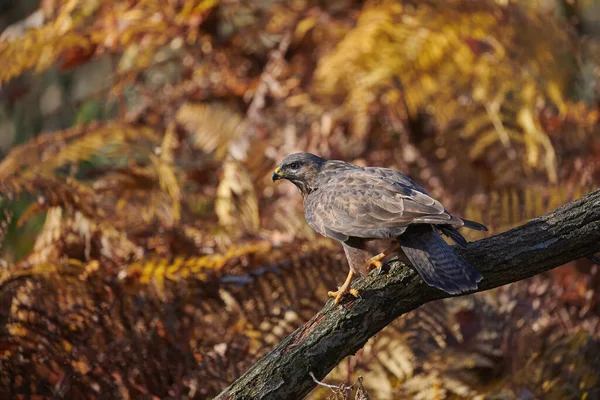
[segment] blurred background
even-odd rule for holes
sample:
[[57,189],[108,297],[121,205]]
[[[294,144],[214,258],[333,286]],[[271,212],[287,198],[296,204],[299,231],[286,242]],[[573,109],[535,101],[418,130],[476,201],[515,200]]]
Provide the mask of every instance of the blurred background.
[[[330,158],[396,169],[414,178],[454,214],[485,223],[495,235],[596,189],[600,180],[600,0],[382,0],[378,1],[256,0],[0,0],[0,393],[3,398],[212,398],[326,303],[326,292],[342,282],[348,268],[339,246],[316,236],[303,219],[301,198],[292,184],[273,185],[269,178],[278,161],[293,151],[309,151]],[[484,293],[428,304],[394,322],[325,378],[329,384],[350,386],[360,377],[371,398],[458,399],[600,399],[600,278],[597,266],[583,259],[533,278]],[[353,399],[359,384],[347,389],[316,388],[310,399]],[[482,238],[468,231],[468,240]]]

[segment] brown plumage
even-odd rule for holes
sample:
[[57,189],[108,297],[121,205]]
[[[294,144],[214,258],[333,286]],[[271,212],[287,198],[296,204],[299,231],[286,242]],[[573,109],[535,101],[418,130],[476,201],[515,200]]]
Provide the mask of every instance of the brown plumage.
[[364,167],[341,161],[329,161],[309,153],[296,153],[285,158],[273,174],[272,180],[287,179],[298,187],[304,199],[304,213],[308,224],[320,234],[337,240],[342,243],[350,268],[350,272],[346,281],[338,291],[329,293],[338,302],[345,293],[357,294],[349,286],[355,274],[365,276],[370,266],[381,267],[380,260],[389,254],[393,249],[372,257],[366,249],[366,242],[378,239],[396,240],[416,270],[426,283],[452,294],[476,289],[482,275],[460,256],[441,238],[440,232],[450,237],[462,247],[468,243],[456,229],[463,226],[473,229],[486,230],[483,225],[449,215],[440,202],[429,196],[424,189],[403,174],[388,168]]

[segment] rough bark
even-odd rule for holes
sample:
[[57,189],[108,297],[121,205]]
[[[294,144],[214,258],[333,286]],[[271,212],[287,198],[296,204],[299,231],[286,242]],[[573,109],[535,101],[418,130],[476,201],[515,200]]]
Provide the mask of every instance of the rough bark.
[[[260,360],[248,371],[216,398],[221,399],[292,399],[305,397],[316,385],[308,373],[313,372],[318,379],[325,377],[341,360],[357,351],[372,337],[396,318],[428,302],[451,296],[443,292],[428,286],[408,267],[400,265],[391,269],[389,274],[381,276],[370,276],[363,280],[357,280],[353,286],[359,289],[362,298],[344,300],[337,306],[331,300],[309,321],[286,338],[272,351]],[[543,216],[511,230],[470,244],[461,254],[484,276],[477,291],[483,291],[527,278],[580,258],[592,255],[600,250],[600,190],[596,190],[580,199],[569,203]]]

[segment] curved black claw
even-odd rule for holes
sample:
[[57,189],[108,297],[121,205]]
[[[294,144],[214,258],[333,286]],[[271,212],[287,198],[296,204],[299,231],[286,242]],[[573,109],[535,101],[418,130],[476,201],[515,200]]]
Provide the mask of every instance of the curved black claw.
[[391,262],[384,262],[377,272],[377,276],[380,276],[385,274],[389,272],[391,268],[390,263]]

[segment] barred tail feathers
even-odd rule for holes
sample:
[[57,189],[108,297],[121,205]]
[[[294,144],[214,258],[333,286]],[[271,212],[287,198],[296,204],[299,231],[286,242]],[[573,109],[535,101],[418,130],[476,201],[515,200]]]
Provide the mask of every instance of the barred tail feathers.
[[398,239],[400,246],[412,264],[414,268],[428,285],[438,288],[450,294],[458,294],[463,292],[477,289],[477,283],[483,279],[482,275],[462,257],[454,251],[430,225],[413,225],[403,234]]

